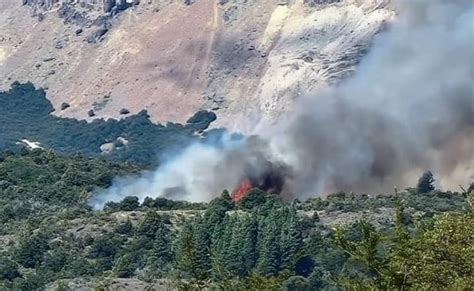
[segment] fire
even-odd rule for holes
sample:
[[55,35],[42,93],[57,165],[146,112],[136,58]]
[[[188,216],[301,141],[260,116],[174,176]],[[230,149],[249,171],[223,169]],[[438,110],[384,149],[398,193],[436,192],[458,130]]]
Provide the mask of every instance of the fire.
[[249,170],[246,176],[233,191],[231,196],[233,201],[237,202],[246,197],[253,188],[257,188],[267,193],[271,194],[280,195],[284,192],[285,184],[290,177],[289,172],[287,168],[281,165],[276,165],[268,162],[265,167],[263,171],[255,171]]
[[253,188],[253,185],[250,179],[246,178],[248,179],[243,180],[239,186],[233,191],[232,195],[232,199],[234,202],[238,202],[239,201],[247,195],[249,191]]

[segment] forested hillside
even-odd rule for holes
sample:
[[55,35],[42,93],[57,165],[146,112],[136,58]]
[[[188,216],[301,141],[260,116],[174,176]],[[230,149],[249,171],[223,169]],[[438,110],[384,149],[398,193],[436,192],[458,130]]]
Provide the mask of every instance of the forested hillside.
[[191,203],[160,198],[148,198],[141,202],[131,196],[118,203],[109,203],[100,211],[93,211],[87,203],[94,189],[109,186],[113,176],[137,172],[140,168],[131,164],[74,156],[68,157],[41,150],[22,150],[18,153],[5,152],[0,160],[0,289],[32,290],[46,286],[60,291],[72,286],[101,290],[122,287],[143,290],[150,288],[161,290],[342,290],[448,289],[467,290],[473,285],[474,267],[474,216],[472,210],[474,185],[459,192],[446,192],[433,189],[433,176],[425,174],[416,187],[392,194],[373,196],[336,192],[326,198],[314,198],[304,201],[282,201],[279,196],[254,189],[238,203],[233,202],[227,190],[209,203]]
[[0,0],[0,290],[91,291],[212,291],[467,290],[474,290],[474,44],[473,40],[474,0],[177,0]]
[[216,118],[215,114],[207,111],[200,111],[188,120],[187,124],[168,123],[164,125],[152,123],[146,111],[119,120],[111,119],[106,120],[97,119],[90,123],[68,118],[60,118],[50,114],[55,110],[46,98],[44,90],[35,88],[33,84],[29,83],[22,84],[14,82],[9,91],[0,92],[0,150],[10,149],[11,150],[18,149],[17,143],[24,139],[34,142],[39,142],[41,146],[63,153],[73,154],[78,153],[88,156],[104,154],[115,160],[129,161],[149,165],[158,163],[163,154],[171,154],[191,143],[204,139],[208,136],[219,134],[221,130],[214,130],[200,135]]

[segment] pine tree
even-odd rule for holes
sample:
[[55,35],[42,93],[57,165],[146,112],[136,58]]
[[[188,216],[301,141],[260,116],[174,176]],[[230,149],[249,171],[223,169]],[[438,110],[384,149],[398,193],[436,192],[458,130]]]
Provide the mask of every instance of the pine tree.
[[228,268],[231,273],[237,276],[241,277],[246,274],[246,270],[244,262],[244,258],[245,236],[246,238],[244,219],[236,215],[232,215],[233,225],[232,232],[232,236],[228,246],[227,261]]
[[398,242],[402,242],[408,239],[409,235],[408,231],[406,228],[404,221],[404,207],[403,203],[401,199],[398,195],[397,191],[395,188],[396,204],[395,226],[396,241],[397,240]]
[[130,236],[133,234],[134,229],[133,225],[130,220],[131,219],[127,219],[126,221],[119,224],[114,228],[114,231],[117,233]]
[[204,215],[204,219],[207,225],[208,230],[210,234],[214,233],[216,227],[221,224],[225,217],[227,212],[233,208],[233,202],[228,191],[224,191],[220,197],[214,199],[210,202],[208,207]]
[[275,276],[279,273],[280,269],[281,261],[281,254],[279,242],[279,232],[277,226],[276,226],[278,222],[271,219],[273,217],[268,217],[265,221],[262,230],[261,242],[259,246],[259,260],[257,264],[257,270],[259,274],[266,276]]
[[21,240],[19,246],[15,249],[14,254],[14,259],[25,268],[30,268],[34,267],[38,263],[39,263],[43,260],[44,254],[49,248],[47,241],[47,236],[42,234],[33,234],[30,236],[26,237]]
[[[198,287],[198,289],[202,289],[205,281],[209,278],[210,266],[210,260],[208,250],[203,251],[204,243],[202,241],[199,232],[196,228],[198,221],[192,221],[185,223],[181,230],[178,238],[176,254],[177,261],[176,259],[177,268],[186,274],[189,275],[192,280]],[[206,263],[205,260],[209,260],[209,263]],[[204,247],[208,248],[208,245]]]
[[301,276],[293,276],[289,278],[284,282],[283,283],[281,289],[283,291],[309,291],[310,289],[310,281],[307,279]]
[[21,276],[21,275],[18,270],[17,264],[5,256],[1,255],[0,258],[0,281],[7,280],[12,280],[16,278]]
[[226,215],[222,222],[215,227],[211,237],[211,250],[213,266],[213,274],[216,276],[221,276],[229,273],[229,267],[228,262],[229,254],[228,245],[231,240],[233,231],[233,220],[230,215]]
[[156,233],[161,229],[167,227],[164,223],[162,218],[155,212],[157,211],[148,211],[145,216],[144,220],[142,221],[138,227],[137,231],[139,235],[142,235],[147,237],[150,239],[155,239],[156,237]]
[[195,232],[196,257],[199,267],[199,272],[204,274],[209,272],[211,268],[210,251],[211,244],[211,240],[210,236],[209,229],[206,223],[203,219],[199,219],[196,223],[194,232]]
[[137,263],[138,259],[134,253],[130,253],[122,256],[118,259],[115,262],[113,269],[114,273],[120,278],[128,278],[132,277],[134,273],[137,268]]
[[317,254],[325,251],[324,248],[325,247],[323,238],[320,231],[312,231],[309,236],[305,245],[305,248],[304,253],[308,255],[312,255],[313,256]]
[[298,255],[300,255],[303,247],[303,235],[301,227],[301,223],[299,220],[295,209],[285,208],[285,215],[284,219],[285,223],[282,223],[281,247],[282,253],[282,269],[291,270],[293,267]]
[[257,222],[254,214],[243,222],[243,227],[245,235],[243,248],[242,249],[242,253],[243,265],[245,266],[245,270],[247,274],[251,272],[255,267],[257,260],[258,255],[257,252],[257,247],[258,231]]
[[431,171],[427,171],[422,175],[418,181],[417,188],[417,192],[421,194],[426,193],[428,193],[434,190],[435,189],[434,184],[435,179],[434,178],[433,174]]
[[189,223],[185,223],[180,231],[179,236],[177,240],[176,255],[177,261],[176,259],[177,268],[182,271],[190,274],[193,276],[197,275],[198,262],[197,260],[195,240],[193,231],[192,224],[188,222]]
[[323,272],[324,270],[320,268],[315,268],[311,274],[308,278],[310,286],[310,290],[321,290],[324,284],[324,274]]
[[165,265],[171,262],[173,258],[173,255],[171,245],[171,232],[168,227],[163,227],[158,230],[155,235],[156,238],[153,244],[152,252],[154,257],[160,265]]

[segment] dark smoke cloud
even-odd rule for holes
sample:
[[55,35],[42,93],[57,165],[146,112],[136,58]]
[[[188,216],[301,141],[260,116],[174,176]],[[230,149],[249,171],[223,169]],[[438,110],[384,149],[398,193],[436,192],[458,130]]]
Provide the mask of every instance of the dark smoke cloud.
[[94,205],[100,208],[107,199],[117,201],[128,195],[149,196],[161,196],[168,189],[180,189],[180,198],[195,201],[209,200],[226,188],[233,188],[246,177],[257,177],[268,171],[268,165],[284,165],[284,169],[291,172],[291,191],[302,196],[320,195],[339,190],[351,190],[359,192],[388,192],[395,186],[404,187],[413,185],[422,171],[430,169],[438,175],[441,186],[452,187],[474,181],[474,3],[470,0],[405,0],[395,2],[398,15],[389,28],[377,37],[370,51],[359,66],[355,75],[338,86],[299,99],[294,110],[273,126],[259,126],[253,137],[241,142],[223,142],[224,147],[196,144],[155,172],[136,178],[118,179],[113,187],[95,197]]
[[397,2],[399,16],[388,30],[377,38],[370,52],[360,65],[355,76],[337,87],[315,95],[310,94],[300,101],[294,115],[288,118],[289,126],[282,132],[270,137],[276,149],[295,170],[297,192],[308,195],[338,190],[371,191],[389,191],[394,185],[405,186],[414,184],[416,178],[423,170],[431,169],[441,175],[446,185],[472,181],[474,148],[474,37],[474,5],[472,1],[409,0]]

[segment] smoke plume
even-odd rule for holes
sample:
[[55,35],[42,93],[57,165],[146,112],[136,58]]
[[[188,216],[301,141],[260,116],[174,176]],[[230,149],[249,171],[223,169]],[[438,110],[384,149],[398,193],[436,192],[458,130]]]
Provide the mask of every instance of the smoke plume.
[[220,194],[224,189],[228,189],[237,185],[245,178],[257,179],[276,169],[283,173],[289,173],[285,166],[271,162],[270,150],[267,142],[254,135],[243,140],[236,141],[225,135],[218,145],[198,143],[187,148],[181,153],[161,166],[156,171],[143,173],[138,177],[124,177],[116,178],[113,184],[109,189],[94,196],[91,202],[94,207],[100,208],[108,201],[119,201],[128,196],[137,196],[142,199],[146,197],[164,197],[169,199],[184,200],[195,202],[210,200]]
[[443,179],[467,183],[462,177],[452,177],[451,173],[458,167],[465,168],[466,173],[472,171],[474,147],[474,90],[473,84],[474,56],[473,27],[474,11],[472,1],[443,1],[439,0],[411,1],[399,1],[398,19],[385,33],[377,38],[370,52],[361,64],[353,78],[316,96],[308,96],[299,103],[294,117],[290,117],[289,126],[271,139],[290,165],[295,165],[297,181],[296,192],[311,194],[339,190],[370,191],[389,191],[394,185],[403,186],[412,185],[423,170],[432,169]]
[[424,170],[431,169],[439,179],[440,187],[451,187],[474,181],[474,5],[471,0],[404,0],[395,2],[397,17],[384,32],[376,37],[370,51],[361,62],[354,76],[338,85],[300,98],[292,111],[273,125],[260,125],[251,138],[238,142],[226,142],[225,146],[193,145],[172,161],[156,171],[134,179],[120,179],[109,189],[97,197],[99,207],[106,200],[119,200],[128,195],[157,196],[167,195],[167,189],[174,189],[174,197],[195,201],[208,200],[225,188],[231,188],[250,175],[258,175],[265,172],[268,165],[282,165],[290,171],[288,185],[293,193],[305,197],[341,190],[351,190],[359,192],[387,192],[395,186],[404,187],[413,185]]

